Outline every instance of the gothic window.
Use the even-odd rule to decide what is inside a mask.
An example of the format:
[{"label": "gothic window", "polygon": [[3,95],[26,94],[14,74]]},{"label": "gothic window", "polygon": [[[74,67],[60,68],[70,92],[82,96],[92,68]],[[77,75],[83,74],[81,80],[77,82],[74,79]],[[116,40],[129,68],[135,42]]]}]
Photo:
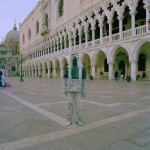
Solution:
[{"label": "gothic window", "polygon": [[64,1],[63,0],[59,0],[58,7],[58,15],[60,18],[63,14],[64,10]]},{"label": "gothic window", "polygon": [[92,35],[91,24],[89,24],[88,31],[88,41],[92,41]]},{"label": "gothic window", "polygon": [[29,29],[28,32],[28,38],[30,41],[31,37],[31,29]]},{"label": "gothic window", "polygon": [[116,10],[113,17],[113,21],[112,25],[113,29],[112,30],[112,34],[118,33],[119,31],[119,22],[117,13]]},{"label": "gothic window", "polygon": [[48,29],[48,14],[45,14],[45,25]]},{"label": "gothic window", "polygon": [[143,0],[140,0],[137,7],[136,11],[137,11],[135,18],[135,26],[137,27],[143,25],[147,24],[146,23],[146,18],[145,20],[146,16],[146,9],[145,11]]},{"label": "gothic window", "polygon": [[103,26],[103,35],[104,37],[109,35],[109,26],[107,22],[108,21],[107,16],[104,17]]},{"label": "gothic window", "polygon": [[96,26],[95,33],[95,39],[99,39],[100,37],[100,29],[98,20],[96,20],[95,28]]},{"label": "gothic window", "polygon": [[138,63],[138,71],[145,71],[146,65],[146,58],[144,54],[140,54],[139,56]]},{"label": "gothic window", "polygon": [[79,33],[77,29],[76,34],[76,45],[79,45]]},{"label": "gothic window", "polygon": [[85,43],[85,36],[84,27],[82,27],[81,36],[81,43]]},{"label": "gothic window", "polygon": [[130,10],[128,6],[126,6],[125,11],[123,15],[124,16],[123,23],[123,31],[130,29],[131,29],[131,17]]},{"label": "gothic window", "polygon": [[36,34],[40,33],[39,32],[39,22],[37,20],[36,25]]}]

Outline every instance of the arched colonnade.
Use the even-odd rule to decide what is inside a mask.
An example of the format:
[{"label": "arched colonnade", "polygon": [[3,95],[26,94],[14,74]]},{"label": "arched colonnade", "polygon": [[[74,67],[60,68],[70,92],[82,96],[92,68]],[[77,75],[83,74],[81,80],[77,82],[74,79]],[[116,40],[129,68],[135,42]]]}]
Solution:
[{"label": "arched colonnade", "polygon": [[[138,74],[142,74],[142,71],[145,71],[149,76],[150,74],[150,54],[148,50],[148,47],[150,47],[150,41],[149,39],[145,39],[134,43],[125,44],[106,47],[102,48],[98,48],[90,51],[84,51],[79,53],[79,63],[84,65],[86,69],[88,79],[91,74],[94,78],[99,78],[99,75],[101,71],[104,73],[104,76],[111,80],[114,78],[114,74],[115,70],[124,70],[125,74],[131,76],[131,81],[136,81],[136,77]],[[24,76],[29,77],[43,77],[52,78],[50,77],[57,78],[63,78],[64,69],[67,64],[68,64],[69,68],[71,68],[71,54],[67,55],[63,55],[60,57],[56,58],[42,59],[38,61],[34,61],[32,60],[29,62],[23,65],[23,70]],[[145,56],[145,66],[144,70],[139,69],[141,64],[139,62],[140,55]]]}]

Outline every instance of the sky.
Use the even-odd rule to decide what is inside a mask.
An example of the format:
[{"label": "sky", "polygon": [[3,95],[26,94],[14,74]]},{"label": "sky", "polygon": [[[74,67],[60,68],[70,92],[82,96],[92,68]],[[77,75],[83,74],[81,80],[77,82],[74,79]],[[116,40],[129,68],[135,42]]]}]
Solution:
[{"label": "sky", "polygon": [[22,23],[23,21],[33,9],[37,4],[39,0],[0,0],[0,43],[4,37],[5,39],[6,34],[13,29],[15,22],[18,30],[19,30],[19,23]]}]

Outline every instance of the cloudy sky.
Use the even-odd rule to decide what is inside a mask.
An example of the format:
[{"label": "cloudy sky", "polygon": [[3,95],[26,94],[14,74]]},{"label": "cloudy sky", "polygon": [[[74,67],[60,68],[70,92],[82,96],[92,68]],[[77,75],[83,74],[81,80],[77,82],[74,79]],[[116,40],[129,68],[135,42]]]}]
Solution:
[{"label": "cloudy sky", "polygon": [[19,23],[21,23],[27,16],[36,5],[38,2],[38,0],[0,0],[0,42],[2,41],[2,37],[5,37],[8,32],[13,29],[14,24],[16,21],[17,28],[19,27]]}]

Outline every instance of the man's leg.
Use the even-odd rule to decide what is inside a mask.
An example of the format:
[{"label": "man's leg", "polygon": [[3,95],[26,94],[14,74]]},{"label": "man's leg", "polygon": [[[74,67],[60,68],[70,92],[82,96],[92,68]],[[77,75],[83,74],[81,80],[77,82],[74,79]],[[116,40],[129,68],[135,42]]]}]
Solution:
[{"label": "man's leg", "polygon": [[75,106],[77,118],[78,125],[82,126],[83,124],[82,112],[81,103],[81,92],[77,93],[76,92],[75,99]]},{"label": "man's leg", "polygon": [[69,126],[72,124],[73,114],[73,102],[74,94],[70,92],[68,92],[67,95],[68,106],[67,107],[67,121],[66,125]]}]

